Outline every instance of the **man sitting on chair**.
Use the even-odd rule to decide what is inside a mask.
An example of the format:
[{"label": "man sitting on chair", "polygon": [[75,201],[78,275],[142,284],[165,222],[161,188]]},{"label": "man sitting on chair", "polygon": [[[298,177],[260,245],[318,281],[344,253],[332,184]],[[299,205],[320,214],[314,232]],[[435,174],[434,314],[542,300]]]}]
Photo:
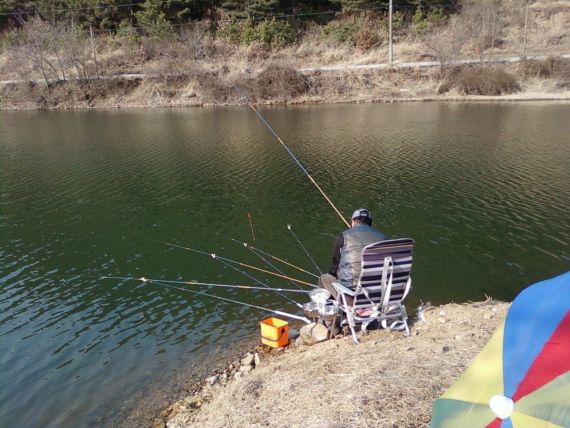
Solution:
[{"label": "man sitting on chair", "polygon": [[[355,288],[360,274],[361,258],[361,252],[364,247],[369,244],[387,239],[385,235],[372,227],[372,215],[368,209],[362,208],[356,210],[352,216],[352,223],[351,228],[346,230],[338,235],[336,239],[331,265],[328,273],[321,275],[318,284],[321,288],[328,290],[333,298],[337,299],[337,292],[332,284],[337,281],[347,287]],[[352,305],[353,301],[353,297],[347,296],[347,305]]]}]

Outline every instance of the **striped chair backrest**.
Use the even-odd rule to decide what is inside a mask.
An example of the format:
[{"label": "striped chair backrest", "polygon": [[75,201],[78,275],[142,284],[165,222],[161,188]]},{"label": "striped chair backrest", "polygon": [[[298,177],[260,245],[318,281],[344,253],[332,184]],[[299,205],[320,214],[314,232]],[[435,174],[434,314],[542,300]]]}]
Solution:
[{"label": "striped chair backrest", "polygon": [[388,303],[397,304],[403,300],[406,287],[411,271],[413,259],[412,253],[414,241],[408,238],[387,240],[370,244],[364,247],[361,253],[361,271],[359,281],[360,286],[368,292],[368,298],[362,293],[358,294],[355,299],[355,309],[363,308],[372,306],[371,301],[377,305],[382,300],[382,277],[384,269],[385,259],[390,256],[393,266],[393,276],[392,287]]}]

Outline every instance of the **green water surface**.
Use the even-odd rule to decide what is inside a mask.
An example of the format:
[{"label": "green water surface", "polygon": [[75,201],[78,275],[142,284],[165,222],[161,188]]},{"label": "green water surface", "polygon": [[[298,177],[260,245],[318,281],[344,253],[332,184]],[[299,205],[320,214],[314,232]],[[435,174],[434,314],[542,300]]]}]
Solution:
[{"label": "green water surface", "polygon": [[[262,311],[137,282],[99,279],[103,275],[114,275],[255,285],[253,280],[208,257],[164,245],[168,241],[263,267],[267,265],[231,238],[250,243],[312,271],[317,271],[286,228],[289,223],[322,269],[326,272],[335,235],[344,224],[248,108],[205,109],[0,113],[0,426],[71,427],[112,425],[121,413],[151,388],[171,388],[170,380],[177,371],[207,366],[213,355],[220,355],[232,344],[257,336],[258,321],[268,315]],[[487,295],[508,300],[528,284],[570,270],[570,104],[555,103],[479,104],[417,104],[320,106],[260,109],[346,217],[357,207],[366,206],[375,214],[377,227],[390,236],[415,238],[414,288],[407,302],[410,313],[421,300],[436,304],[482,299]],[[297,314],[297,306],[270,292],[210,289],[211,293]],[[279,287],[293,287],[289,282],[250,272],[257,279]],[[284,267],[284,272],[311,283],[313,277]],[[247,213],[253,218],[254,241]]]}]

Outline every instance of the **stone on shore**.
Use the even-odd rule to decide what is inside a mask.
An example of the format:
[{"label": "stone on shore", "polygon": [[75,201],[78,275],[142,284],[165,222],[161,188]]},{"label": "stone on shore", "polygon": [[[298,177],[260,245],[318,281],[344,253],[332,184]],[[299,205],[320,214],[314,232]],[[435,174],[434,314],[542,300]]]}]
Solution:
[{"label": "stone on shore", "polygon": [[254,363],[255,356],[251,353],[249,353],[245,355],[241,362],[241,366],[252,366]]},{"label": "stone on shore", "polygon": [[323,341],[327,340],[328,336],[328,330],[323,324],[312,323],[301,327],[299,339],[300,338],[303,344],[310,346]]}]

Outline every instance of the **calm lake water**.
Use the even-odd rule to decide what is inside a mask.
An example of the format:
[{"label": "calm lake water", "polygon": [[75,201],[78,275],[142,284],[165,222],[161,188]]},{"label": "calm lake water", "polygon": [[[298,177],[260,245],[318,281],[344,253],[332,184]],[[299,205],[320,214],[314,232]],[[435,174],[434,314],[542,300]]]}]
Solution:
[{"label": "calm lake water", "polygon": [[[0,425],[27,427],[76,427],[110,425],[133,404],[153,390],[170,389],[176,375],[206,364],[233,344],[256,337],[263,312],[178,291],[132,282],[100,279],[100,275],[111,275],[251,284],[256,283],[208,257],[164,245],[168,241],[264,267],[264,263],[230,238],[253,243],[247,214],[251,212],[257,247],[309,269],[316,270],[286,228],[289,223],[322,269],[326,271],[335,234],[342,229],[342,222],[248,108],[208,109],[0,113]],[[570,269],[570,104],[546,103],[484,104],[410,104],[319,106],[261,109],[346,217],[357,207],[368,206],[376,216],[376,226],[392,237],[413,237],[416,241],[413,291],[407,302],[411,312],[421,299],[435,304],[483,299],[486,295],[509,300],[524,286]],[[278,309],[296,312],[294,304],[268,292],[211,289],[212,293]],[[284,281],[252,273],[257,278],[282,287],[291,285]],[[299,279],[311,280],[310,276],[284,269]]]}]

